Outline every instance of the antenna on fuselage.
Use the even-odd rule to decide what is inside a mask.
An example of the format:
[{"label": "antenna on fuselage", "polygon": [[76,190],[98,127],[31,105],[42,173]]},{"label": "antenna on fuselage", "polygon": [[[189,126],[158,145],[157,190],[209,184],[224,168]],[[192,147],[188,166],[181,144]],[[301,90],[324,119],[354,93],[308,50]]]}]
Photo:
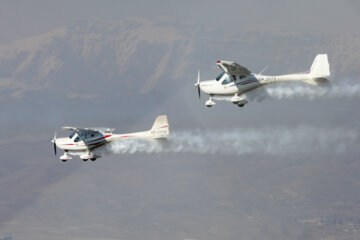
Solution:
[{"label": "antenna on fuselage", "polygon": [[264,71],[268,69],[267,68],[270,66],[268,65],[265,67],[264,68],[259,74],[260,75],[262,75],[263,72],[266,72]]}]

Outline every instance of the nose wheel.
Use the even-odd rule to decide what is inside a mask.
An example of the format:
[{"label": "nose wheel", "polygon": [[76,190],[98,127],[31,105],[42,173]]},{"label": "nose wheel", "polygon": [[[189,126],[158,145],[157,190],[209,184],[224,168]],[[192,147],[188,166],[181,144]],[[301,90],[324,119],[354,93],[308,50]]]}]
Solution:
[{"label": "nose wheel", "polygon": [[209,97],[211,98],[207,101],[206,102],[205,104],[207,107],[211,107],[215,105],[216,103],[212,100],[212,96]]}]

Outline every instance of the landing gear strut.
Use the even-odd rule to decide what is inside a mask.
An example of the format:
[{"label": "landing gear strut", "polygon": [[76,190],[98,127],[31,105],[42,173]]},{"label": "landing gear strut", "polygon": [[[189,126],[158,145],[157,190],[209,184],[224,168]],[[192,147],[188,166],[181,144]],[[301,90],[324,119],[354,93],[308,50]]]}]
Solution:
[{"label": "landing gear strut", "polygon": [[215,105],[216,104],[213,100],[212,102],[212,97],[210,94],[210,99],[208,101],[207,100],[205,104],[207,107],[211,107]]}]

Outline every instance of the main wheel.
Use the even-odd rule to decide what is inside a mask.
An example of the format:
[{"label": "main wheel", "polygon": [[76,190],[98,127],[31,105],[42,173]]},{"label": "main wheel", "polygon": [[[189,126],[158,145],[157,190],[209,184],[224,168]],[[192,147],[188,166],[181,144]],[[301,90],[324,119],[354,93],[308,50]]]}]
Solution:
[{"label": "main wheel", "polygon": [[97,159],[95,158],[91,158],[91,161],[95,161]]},{"label": "main wheel", "polygon": [[238,107],[244,107],[244,104],[239,104]]},{"label": "main wheel", "polygon": [[84,162],[85,160],[85,162],[89,160],[87,159],[83,159]]},{"label": "main wheel", "polygon": [[66,159],[62,159],[62,162],[67,162],[67,160]]}]

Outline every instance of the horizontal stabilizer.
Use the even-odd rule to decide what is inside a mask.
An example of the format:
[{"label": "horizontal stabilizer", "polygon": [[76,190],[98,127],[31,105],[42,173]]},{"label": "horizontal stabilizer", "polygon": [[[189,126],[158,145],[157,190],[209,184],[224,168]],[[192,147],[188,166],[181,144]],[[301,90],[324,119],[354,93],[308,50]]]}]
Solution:
[{"label": "horizontal stabilizer", "polygon": [[330,82],[327,78],[315,78],[313,79],[302,80],[305,82],[312,85],[318,85],[323,86],[331,83]]}]

